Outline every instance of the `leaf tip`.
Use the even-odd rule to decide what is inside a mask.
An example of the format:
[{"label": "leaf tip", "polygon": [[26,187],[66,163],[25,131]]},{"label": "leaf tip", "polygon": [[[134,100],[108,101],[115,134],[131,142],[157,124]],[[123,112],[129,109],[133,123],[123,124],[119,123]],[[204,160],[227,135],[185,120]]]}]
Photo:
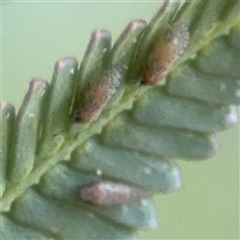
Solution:
[{"label": "leaf tip", "polygon": [[47,88],[49,85],[47,81],[35,78],[34,78],[30,81],[29,86],[29,91],[35,91],[40,88]]},{"label": "leaf tip", "polygon": [[175,2],[172,0],[165,0],[161,7],[160,8],[156,15],[159,16],[163,14],[168,6],[171,2]]},{"label": "leaf tip", "polygon": [[137,29],[137,28],[146,26],[147,24],[145,20],[141,19],[136,19],[138,20],[131,21],[128,25],[126,29],[128,30],[128,31]]},{"label": "leaf tip", "polygon": [[96,30],[92,32],[91,37],[90,44],[92,44],[97,41],[98,41],[103,38],[111,38],[111,34],[110,31],[104,29],[102,30]]},{"label": "leaf tip", "polygon": [[14,109],[14,107],[11,103],[4,101],[0,101],[0,110],[2,111],[6,109],[10,109],[8,110],[13,109]]},{"label": "leaf tip", "polygon": [[72,66],[74,67],[70,69],[70,73],[74,74],[72,73],[74,73],[74,68],[75,68],[77,64],[77,60],[73,57],[67,57],[65,58],[64,58],[56,62],[54,67],[54,71],[58,71],[68,66]]},{"label": "leaf tip", "polygon": [[230,127],[238,123],[239,119],[238,120],[238,115],[237,108],[234,106],[230,106],[229,112],[226,116],[226,123],[227,127]]}]

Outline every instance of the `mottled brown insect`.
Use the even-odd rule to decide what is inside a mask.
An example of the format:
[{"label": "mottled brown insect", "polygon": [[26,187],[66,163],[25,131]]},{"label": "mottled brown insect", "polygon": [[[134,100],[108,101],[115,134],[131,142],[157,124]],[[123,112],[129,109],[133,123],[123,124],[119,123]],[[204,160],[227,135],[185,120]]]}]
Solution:
[{"label": "mottled brown insect", "polygon": [[113,96],[118,88],[119,88],[122,78],[122,76],[121,71],[119,67],[113,67],[105,72],[103,76],[101,81],[97,83],[95,87],[90,92],[90,94],[87,94],[85,98],[81,107],[77,113],[75,118],[75,122],[80,124],[89,123],[93,121],[98,120],[97,119],[108,102]]},{"label": "mottled brown insect", "polygon": [[159,85],[164,84],[163,80],[166,75],[171,69],[171,68],[175,62],[183,53],[188,44],[189,40],[189,33],[187,28],[183,23],[179,23],[174,25],[170,28],[166,30],[166,31],[154,47],[152,52],[149,57],[144,75],[142,82],[143,85]]},{"label": "mottled brown insect", "polygon": [[82,187],[80,191],[80,198],[85,201],[90,202],[97,205],[104,206],[122,205],[127,203],[139,201],[143,199],[152,197],[153,196],[153,192],[149,191],[145,191],[141,189],[123,184],[113,182],[109,181],[101,181],[97,182],[93,182]]}]

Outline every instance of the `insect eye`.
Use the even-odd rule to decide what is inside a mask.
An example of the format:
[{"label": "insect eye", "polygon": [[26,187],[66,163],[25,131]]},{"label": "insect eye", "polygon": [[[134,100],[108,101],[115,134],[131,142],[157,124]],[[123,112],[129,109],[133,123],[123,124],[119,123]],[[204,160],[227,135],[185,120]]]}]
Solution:
[{"label": "insect eye", "polygon": [[80,121],[81,123],[82,119],[80,116],[76,116],[75,118],[75,122],[79,123]]}]

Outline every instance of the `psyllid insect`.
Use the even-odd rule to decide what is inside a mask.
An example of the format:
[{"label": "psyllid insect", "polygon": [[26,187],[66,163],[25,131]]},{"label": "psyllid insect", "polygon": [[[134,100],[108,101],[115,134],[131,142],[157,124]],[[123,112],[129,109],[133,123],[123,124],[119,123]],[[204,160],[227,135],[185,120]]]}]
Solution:
[{"label": "psyllid insect", "polygon": [[124,184],[116,183],[109,181],[101,181],[97,182],[92,182],[88,184],[83,186],[80,190],[80,198],[85,201],[101,206],[106,206],[121,205],[132,202],[139,201],[143,199],[152,197],[153,196],[153,192],[149,191],[145,191],[141,189],[134,187],[129,186]]},{"label": "psyllid insect", "polygon": [[85,98],[82,105],[77,113],[76,112],[75,122],[80,124],[89,123],[93,121],[98,120],[97,119],[108,102],[113,96],[119,87],[121,83],[122,77],[122,69],[119,67],[113,67],[111,68],[105,72],[101,80]]},{"label": "psyllid insect", "polygon": [[182,23],[178,23],[167,29],[163,35],[153,48],[153,50],[150,55],[147,64],[145,72],[143,77],[142,84],[145,85],[160,85],[165,83],[162,81],[178,58],[184,53],[184,51],[188,44],[189,40],[189,33],[187,27]]}]

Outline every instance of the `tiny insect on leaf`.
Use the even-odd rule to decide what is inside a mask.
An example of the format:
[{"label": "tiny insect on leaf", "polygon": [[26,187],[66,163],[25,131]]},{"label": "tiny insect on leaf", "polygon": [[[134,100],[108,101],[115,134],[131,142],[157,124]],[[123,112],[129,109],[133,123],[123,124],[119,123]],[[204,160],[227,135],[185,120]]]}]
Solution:
[{"label": "tiny insect on leaf", "polygon": [[124,184],[116,183],[109,181],[100,181],[98,182],[92,182],[86,185],[82,186],[81,190],[80,191],[80,198],[85,201],[90,202],[97,205],[104,206],[122,205],[128,203],[132,202],[136,202],[146,198],[149,198],[153,196],[153,192],[149,191],[145,191],[141,189],[134,187],[129,186]]},{"label": "tiny insect on leaf", "polygon": [[98,82],[95,87],[94,85],[92,92],[90,89],[90,94],[86,95],[86,96],[83,101],[83,103],[79,110],[77,111],[75,119],[75,122],[78,123],[82,124],[89,123],[98,119],[99,116],[108,102],[113,96],[117,90],[120,86],[122,80],[122,76],[121,69],[118,67],[113,67],[105,71],[105,72],[100,82]]},{"label": "tiny insect on leaf", "polygon": [[156,43],[149,57],[146,68],[143,78],[142,83],[144,85],[160,85],[165,84],[163,80],[167,74],[171,69],[173,65],[176,61],[183,53],[188,44],[189,40],[189,33],[187,28],[183,23],[178,23],[169,28],[165,31],[163,36],[161,36],[160,40]]}]

